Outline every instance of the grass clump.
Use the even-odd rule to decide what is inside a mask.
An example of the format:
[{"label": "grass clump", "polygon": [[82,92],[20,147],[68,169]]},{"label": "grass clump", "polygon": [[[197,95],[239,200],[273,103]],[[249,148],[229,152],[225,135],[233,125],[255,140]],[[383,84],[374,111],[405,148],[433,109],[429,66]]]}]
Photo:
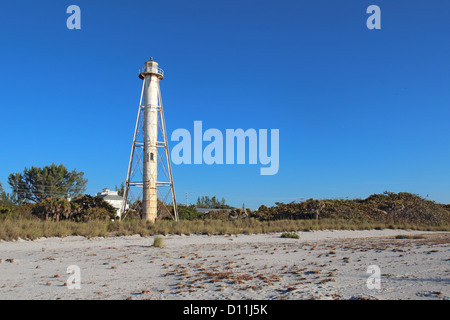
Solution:
[{"label": "grass clump", "polygon": [[281,238],[288,238],[299,239],[300,237],[297,233],[293,232],[285,232],[281,234]]},{"label": "grass clump", "polygon": [[154,238],[153,245],[154,247],[163,248],[164,246],[164,242],[162,237],[160,236],[155,236]]}]

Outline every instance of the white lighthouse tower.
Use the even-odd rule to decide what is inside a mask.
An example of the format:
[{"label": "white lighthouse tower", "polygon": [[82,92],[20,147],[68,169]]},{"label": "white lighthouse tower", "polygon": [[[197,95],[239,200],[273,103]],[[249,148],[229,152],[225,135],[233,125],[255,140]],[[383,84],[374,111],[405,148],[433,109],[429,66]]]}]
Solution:
[{"label": "white lighthouse tower", "polygon": [[[125,186],[124,195],[124,212],[126,204],[132,201],[139,204],[134,206],[130,203],[130,207],[138,211],[142,218],[148,221],[155,222],[159,215],[170,215],[174,220],[178,220],[177,208],[174,189],[163,109],[159,81],[164,78],[164,74],[163,70],[159,68],[157,62],[151,58],[144,65],[144,69],[139,71],[139,78],[143,79],[143,84],[135,130]],[[138,187],[140,190],[138,198],[131,199],[131,187]],[[167,208],[165,201],[170,193],[172,197],[173,212]],[[165,196],[157,189],[165,187],[169,189]],[[158,180],[164,174],[167,181]],[[141,178],[135,179],[135,175],[141,173]],[[160,164],[164,170],[158,170]],[[163,171],[159,176],[158,171]],[[163,148],[162,152],[158,151]]]},{"label": "white lighthouse tower", "polygon": [[158,99],[159,81],[163,79],[163,71],[158,68],[158,63],[151,58],[145,64],[145,68],[139,76],[144,79],[144,124],[143,128],[144,144],[143,171],[143,217],[147,220],[154,222],[157,216],[157,154],[158,118],[157,119],[159,104]]}]

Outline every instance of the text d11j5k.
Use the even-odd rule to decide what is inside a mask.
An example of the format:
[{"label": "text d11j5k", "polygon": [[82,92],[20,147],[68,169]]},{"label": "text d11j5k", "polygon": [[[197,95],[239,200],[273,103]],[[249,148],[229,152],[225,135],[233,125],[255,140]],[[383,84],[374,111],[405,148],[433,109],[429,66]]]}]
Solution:
[{"label": "text d11j5k", "polygon": [[184,307],[183,314],[186,315],[208,315],[212,317],[216,316],[217,314],[240,315],[254,316],[255,315],[266,315],[268,314],[266,310],[267,305],[255,305],[249,304],[243,305],[239,305],[228,304],[226,309],[222,307],[213,306],[203,307],[194,306],[192,303],[189,307]]}]

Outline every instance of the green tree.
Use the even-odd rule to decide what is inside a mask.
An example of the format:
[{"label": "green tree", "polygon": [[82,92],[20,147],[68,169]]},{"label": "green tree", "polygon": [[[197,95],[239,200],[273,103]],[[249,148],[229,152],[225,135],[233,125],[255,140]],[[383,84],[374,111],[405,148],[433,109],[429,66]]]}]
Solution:
[{"label": "green tree", "polygon": [[16,204],[20,204],[28,202],[40,202],[46,198],[55,197],[64,197],[68,196],[73,197],[81,196],[85,192],[86,188],[87,179],[84,179],[84,173],[74,170],[70,172],[63,164],[58,165],[54,164],[43,168],[37,167],[25,168],[23,173],[13,173],[9,175],[8,180],[12,190],[12,199]]},{"label": "green tree", "polygon": [[123,196],[124,194],[124,189],[125,187],[123,181],[120,186],[121,187],[117,187],[117,185],[115,185],[115,191],[117,191],[119,196]]},{"label": "green tree", "polygon": [[225,199],[224,197],[220,202],[216,196],[214,196],[211,198],[208,196],[201,196],[203,197],[198,197],[196,207],[198,208],[202,208],[223,209],[228,209],[232,208],[231,206],[227,205],[226,206]]},{"label": "green tree", "polygon": [[7,201],[9,200],[9,196],[4,190],[0,181],[0,201]]},{"label": "green tree", "polygon": [[14,173],[9,175],[8,179],[8,183],[9,183],[12,189],[11,200],[12,201],[16,204],[20,205],[26,202],[26,187],[21,173]]}]

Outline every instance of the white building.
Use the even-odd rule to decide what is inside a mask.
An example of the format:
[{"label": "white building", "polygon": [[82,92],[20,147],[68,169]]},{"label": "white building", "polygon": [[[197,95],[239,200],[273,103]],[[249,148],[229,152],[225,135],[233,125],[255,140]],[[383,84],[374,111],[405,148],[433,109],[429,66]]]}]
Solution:
[{"label": "white building", "polygon": [[117,210],[117,215],[119,218],[122,214],[123,202],[123,197],[118,195],[118,191],[112,191],[108,188],[104,188],[102,192],[96,194],[96,196],[101,197],[110,204]]}]

